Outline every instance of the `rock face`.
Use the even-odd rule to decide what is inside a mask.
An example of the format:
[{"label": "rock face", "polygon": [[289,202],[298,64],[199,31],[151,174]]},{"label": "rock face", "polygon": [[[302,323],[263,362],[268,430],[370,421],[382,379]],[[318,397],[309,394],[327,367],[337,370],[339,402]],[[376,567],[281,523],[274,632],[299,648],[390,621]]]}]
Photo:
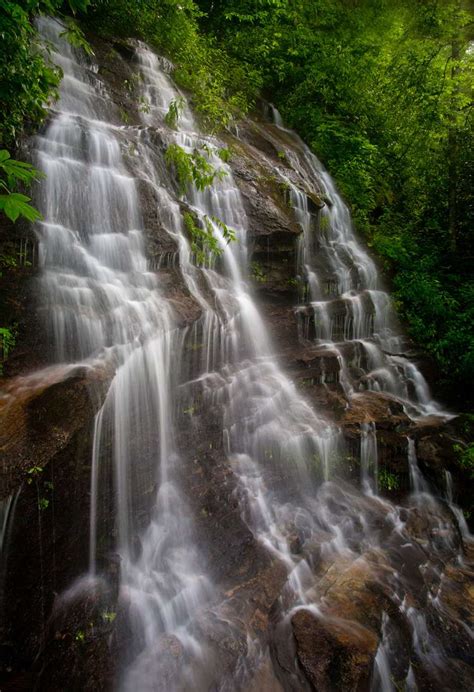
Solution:
[{"label": "rock face", "polygon": [[31,480],[33,467],[44,467],[58,454],[68,447],[73,437],[90,425],[91,418],[99,408],[111,377],[105,370],[89,371],[81,367],[58,366],[45,369],[38,374],[20,376],[9,381],[3,391],[3,397],[0,403],[0,415],[2,422],[2,428],[0,434],[0,448],[3,456],[2,479],[2,500],[11,493],[23,479]]},{"label": "rock face", "polygon": [[342,689],[354,691],[368,688],[373,664],[378,644],[378,638],[374,633],[363,627],[357,627],[353,623],[318,621],[310,612],[302,610],[293,615],[292,622],[298,659],[305,673],[315,690],[319,692],[329,692],[334,689]]},{"label": "rock face", "polygon": [[383,555],[374,554],[346,563],[339,561],[332,565],[321,579],[317,589],[325,594],[320,612],[313,612],[304,608],[297,611],[290,620],[295,642],[295,651],[300,665],[314,689],[323,692],[328,692],[333,689],[364,690],[369,688],[376,654],[378,648],[383,609],[389,607],[389,600],[380,585],[377,572],[387,568]]},{"label": "rock face", "polygon": [[[5,543],[2,547],[3,579],[0,590],[2,613],[3,666],[20,671],[30,670],[47,633],[49,616],[57,594],[65,590],[87,565],[89,544],[90,476],[92,420],[100,402],[99,393],[106,385],[107,379],[104,373],[85,374],[78,371],[67,374],[58,369],[48,373],[48,378],[22,377],[10,383],[7,401],[2,410],[2,474],[3,504],[12,496],[14,501]],[[0,675],[5,676],[5,669],[0,669]]]},{"label": "rock face", "polygon": [[[341,380],[341,356],[299,337],[295,308],[300,290],[295,271],[302,230],[276,168],[303,191],[316,224],[325,202],[320,190],[309,189],[306,178],[284,156],[285,134],[257,117],[241,124],[238,138],[226,133],[224,140],[233,152],[230,164],[243,199],[248,220],[251,281],[280,362],[306,400],[325,411],[339,429],[348,453],[337,461],[337,474],[344,482],[359,479],[363,425],[377,427],[378,463],[391,480],[381,493],[404,504],[400,533],[393,530],[392,507],[382,498],[355,499],[343,484],[328,507],[356,528],[345,559],[335,559],[322,521],[318,542],[307,537],[304,526],[281,526],[290,536],[291,557],[307,563],[313,574],[316,608],[300,607],[282,624],[280,617],[287,595],[288,564],[259,543],[244,519],[235,472],[225,452],[219,401],[210,407],[197,393],[192,408],[177,407],[178,448],[184,460],[181,482],[194,519],[196,534],[223,605],[217,618],[199,623],[199,638],[218,651],[203,689],[215,689],[215,679],[222,680],[222,689],[272,690],[371,690],[377,654],[392,636],[402,653],[394,675],[402,686],[413,662],[419,690],[437,689],[427,660],[419,651],[410,658],[409,649],[419,633],[413,624],[421,611],[442,632],[441,641],[453,664],[446,673],[447,689],[468,689],[471,658],[461,621],[469,622],[473,597],[468,559],[462,569],[456,563],[459,551],[468,551],[460,535],[451,536],[452,511],[447,505],[439,522],[410,498],[407,437],[415,439],[420,467],[436,487],[443,488],[445,469],[452,473],[454,499],[468,502],[468,470],[461,468],[452,447],[464,438],[456,420],[448,425],[438,419],[417,423],[408,417],[399,401],[381,392],[362,391],[348,401]],[[109,550],[117,533],[111,501],[102,497],[103,527],[100,579],[75,581],[89,568],[89,526],[93,424],[114,374],[113,369],[48,365],[48,349],[37,313],[29,306],[38,267],[34,260],[7,295],[8,321],[20,323],[18,348],[5,368],[0,401],[1,501],[16,510],[7,517],[2,551],[0,684],[3,690],[36,689],[114,690],[117,674],[131,647],[126,605],[118,594],[119,557]],[[159,273],[162,292],[172,307],[185,344],[182,369],[191,378],[200,349],[196,338],[203,309],[185,287],[175,242],[164,228],[158,191],[146,180],[139,187],[149,272]],[[112,45],[92,37],[100,75],[131,129],[129,142],[124,132],[122,146],[132,148],[141,122],[135,98],[123,85],[135,73],[134,52],[125,44]],[[166,689],[186,661],[179,639],[169,635],[155,644],[162,689]],[[401,567],[408,598],[395,608],[387,577]],[[369,517],[370,529],[382,538],[371,553],[361,517]],[[13,243],[11,227],[0,229],[0,247]],[[158,130],[147,134],[158,153],[164,146]],[[150,519],[149,501],[143,496],[143,526]],[[132,174],[135,164],[132,149],[124,156]],[[25,229],[30,254],[37,245]],[[438,548],[431,559],[429,538]],[[109,468],[104,482],[114,485]],[[286,482],[275,473],[275,487]],[[222,623],[232,622],[232,637]]]}]

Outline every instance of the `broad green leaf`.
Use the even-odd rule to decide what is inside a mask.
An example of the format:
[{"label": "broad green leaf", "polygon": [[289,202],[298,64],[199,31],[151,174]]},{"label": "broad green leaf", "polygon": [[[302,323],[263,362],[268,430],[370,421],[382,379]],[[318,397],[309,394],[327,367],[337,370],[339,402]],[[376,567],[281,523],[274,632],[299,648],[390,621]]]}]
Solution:
[{"label": "broad green leaf", "polygon": [[17,193],[11,193],[7,195],[0,195],[0,207],[11,221],[15,222],[21,216],[29,221],[33,222],[41,219],[42,217],[38,210],[33,207],[30,203],[31,199],[23,194]]}]

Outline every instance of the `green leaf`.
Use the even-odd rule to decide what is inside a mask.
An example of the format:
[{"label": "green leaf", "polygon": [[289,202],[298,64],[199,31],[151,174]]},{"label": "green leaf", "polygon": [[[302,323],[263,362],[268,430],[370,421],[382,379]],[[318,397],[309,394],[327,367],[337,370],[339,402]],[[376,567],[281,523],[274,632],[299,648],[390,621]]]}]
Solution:
[{"label": "green leaf", "polygon": [[10,185],[12,185],[18,180],[29,185],[33,180],[38,180],[45,175],[39,171],[29,163],[11,159],[9,152],[6,150],[0,150],[0,168],[7,177]]},{"label": "green leaf", "polygon": [[67,26],[66,30],[60,33],[60,37],[64,37],[70,44],[76,48],[82,49],[87,55],[94,55],[94,52],[91,46],[87,40],[82,30],[73,19],[67,19]]},{"label": "green leaf", "polygon": [[12,193],[5,195],[0,195],[0,210],[3,210],[7,217],[14,222],[21,216],[32,222],[42,219],[42,217],[38,210],[37,210],[28,203],[32,200],[28,197],[19,193]]}]

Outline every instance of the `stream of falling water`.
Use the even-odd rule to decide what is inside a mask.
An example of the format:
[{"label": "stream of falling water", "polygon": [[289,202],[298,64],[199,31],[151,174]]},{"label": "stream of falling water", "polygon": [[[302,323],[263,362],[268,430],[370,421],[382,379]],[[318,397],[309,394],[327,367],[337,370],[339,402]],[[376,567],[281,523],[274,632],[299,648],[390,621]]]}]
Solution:
[{"label": "stream of falling water", "polygon": [[[381,289],[378,274],[374,263],[355,238],[349,211],[335,187],[333,180],[316,157],[295,133],[285,128],[278,110],[271,106],[277,131],[273,133],[266,131],[263,135],[275,143],[304,181],[306,189],[300,189],[278,166],[273,169],[289,188],[291,202],[303,231],[300,240],[298,259],[298,272],[305,285],[302,294],[305,300],[297,312],[300,322],[300,332],[306,340],[313,340],[322,348],[337,355],[341,365],[340,380],[349,399],[365,389],[385,392],[403,402],[407,413],[412,417],[432,415],[449,416],[432,398],[427,384],[420,371],[404,352],[405,341],[399,330],[389,295]],[[325,202],[318,217],[311,209],[311,193]]]},{"label": "stream of falling water", "polygon": [[[393,600],[413,632],[413,648],[439,667],[446,663],[422,611],[405,602],[411,576],[397,572],[393,558],[384,573],[372,558],[377,551],[396,556],[406,546],[421,560],[421,551],[406,532],[404,511],[377,496],[377,439],[374,425],[362,430],[362,491],[333,479],[333,467],[344,447],[340,431],[304,399],[278,365],[269,335],[247,285],[247,224],[242,199],[229,167],[217,156],[218,141],[200,134],[187,102],[175,131],[163,121],[172,100],[181,96],[169,77],[167,65],[140,43],[136,50],[143,97],[149,105],[141,128],[124,128],[94,68],[60,37],[61,25],[45,18],[40,23],[41,32],[55,47],[52,58],[64,69],[60,99],[46,133],[36,139],[37,163],[47,176],[42,188],[40,236],[42,265],[41,296],[56,361],[102,364],[114,377],[95,424],[92,470],[90,572],[99,573],[103,486],[109,469],[113,469],[114,549],[120,556],[120,603],[127,616],[132,641],[118,684],[121,690],[160,690],[160,642],[175,640],[186,653],[186,663],[166,685],[166,689],[220,689],[220,681],[212,678],[212,654],[199,633],[199,622],[209,612],[218,613],[223,596],[214,584],[195,536],[192,513],[179,482],[181,461],[174,431],[177,391],[200,387],[209,406],[220,408],[226,452],[239,483],[242,516],[258,541],[287,568],[288,578],[281,604],[281,621],[286,623],[299,608],[310,608],[317,618],[328,617],[314,574],[316,554],[325,565],[364,562],[391,591]],[[301,145],[296,153],[286,148],[293,165],[306,174],[309,188],[322,187],[330,203],[322,212],[328,228],[321,252],[332,276],[323,276],[312,248],[312,223],[306,195],[292,184],[291,193],[303,230],[299,270],[306,273],[311,305],[298,308],[308,338],[312,318],[313,337],[342,360],[349,395],[356,396],[357,386],[384,390],[401,400],[413,416],[439,413],[417,368],[400,353],[402,342],[393,330],[388,296],[378,288],[376,267],[354,240],[348,212],[327,173]],[[184,201],[199,219],[208,218],[223,253],[217,262],[209,257],[198,267],[184,229],[178,196],[159,151],[148,140],[155,128],[165,144],[177,143],[187,151],[210,146],[209,161],[226,175],[207,190],[188,189]],[[200,320],[183,330],[160,286],[160,272],[148,271],[137,188],[137,177],[151,185],[159,202],[160,220],[178,248],[180,270],[187,289],[202,310]],[[431,495],[421,489],[412,441],[406,442],[415,494],[432,521],[425,571],[439,570],[440,556],[458,551],[454,527]],[[380,690],[391,690],[390,670],[398,653],[391,644],[391,620],[385,615],[374,675]],[[357,384],[344,354],[344,342],[361,345],[367,367]],[[180,372],[185,340],[191,338],[201,345],[192,372]],[[122,144],[132,137],[137,151],[132,175],[123,160]],[[236,232],[237,242],[228,244],[216,217]],[[323,299],[324,286],[333,286],[334,296]],[[337,323],[332,304],[344,315]],[[407,686],[414,673],[406,671]]]},{"label": "stream of falling water", "polygon": [[[41,224],[42,292],[58,360],[102,360],[115,371],[106,399],[96,418],[93,447],[91,508],[91,573],[96,573],[97,531],[101,477],[110,465],[113,470],[116,524],[115,548],[121,559],[121,601],[126,604],[134,648],[129,654],[130,663],[120,684],[125,689],[153,689],[153,680],[157,678],[155,647],[161,633],[176,635],[196,663],[203,657],[200,645],[190,633],[189,622],[208,601],[212,588],[193,538],[192,520],[176,479],[180,460],[175,448],[172,417],[183,335],[176,327],[172,310],[160,294],[159,277],[147,270],[136,181],[125,169],[121,153],[120,128],[112,124],[118,117],[91,65],[79,59],[76,53],[59,34],[63,28],[56,22],[44,19],[39,23],[43,34],[57,49],[52,58],[62,67],[61,97],[55,116],[43,137],[37,137],[37,163],[46,174],[41,206],[45,221]],[[150,495],[154,495],[149,525],[140,524],[141,502]]]}]

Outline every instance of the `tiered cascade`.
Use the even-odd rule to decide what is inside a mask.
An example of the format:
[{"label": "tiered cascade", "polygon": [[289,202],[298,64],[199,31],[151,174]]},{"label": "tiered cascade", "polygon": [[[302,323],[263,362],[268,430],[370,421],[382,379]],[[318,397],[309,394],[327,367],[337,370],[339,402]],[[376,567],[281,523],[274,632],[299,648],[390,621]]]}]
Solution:
[{"label": "tiered cascade", "polygon": [[279,113],[271,106],[271,113],[275,123],[275,128],[261,128],[261,134],[279,149],[280,154],[299,175],[300,185],[295,182],[282,165],[274,170],[288,190],[288,196],[302,230],[299,245],[297,270],[301,285],[301,304],[297,310],[300,337],[304,341],[316,343],[323,351],[334,353],[340,362],[340,381],[348,399],[364,390],[385,392],[403,402],[408,414],[414,417],[433,415],[449,416],[432,397],[425,379],[419,369],[407,353],[410,347],[400,330],[388,293],[383,290],[376,266],[355,236],[349,210],[336,189],[331,177],[316,157],[295,133],[285,128]]},{"label": "tiered cascade", "polygon": [[[366,652],[372,689],[392,691],[394,677],[412,691],[427,669],[456,681],[459,672],[440,638],[436,623],[445,623],[459,631],[459,620],[446,605],[444,593],[452,578],[451,565],[463,561],[463,543],[452,508],[432,495],[418,468],[413,440],[405,439],[413,491],[402,508],[379,495],[376,428],[364,423],[360,445],[361,489],[348,482],[341,467],[345,452],[344,435],[325,410],[318,410],[301,393],[278,362],[271,339],[250,287],[248,227],[244,201],[230,166],[219,158],[220,140],[200,133],[189,104],[173,83],[169,65],[142,44],[134,45],[143,109],[140,125],[125,126],[93,63],[64,41],[60,24],[44,18],[40,29],[56,48],[51,57],[64,69],[60,98],[45,134],[36,138],[36,159],[48,177],[41,188],[40,204],[45,220],[39,226],[42,263],[40,306],[51,336],[51,361],[106,370],[112,381],[95,421],[92,459],[90,567],[82,588],[107,580],[103,564],[110,550],[119,555],[120,573],[116,606],[121,656],[117,666],[117,687],[125,690],[246,689],[260,664],[271,660],[281,679],[292,689],[310,689],[295,655],[281,652],[284,640],[291,652],[292,632],[306,616],[335,640],[340,636]],[[274,168],[289,190],[292,212],[301,226],[296,273],[305,287],[297,310],[301,339],[314,342],[323,355],[334,352],[341,365],[339,380],[349,404],[364,389],[381,390],[400,402],[413,418],[441,413],[417,367],[405,356],[387,294],[380,289],[376,267],[354,238],[349,214],[328,174],[300,140],[279,121],[260,129],[284,151],[290,176],[283,166]],[[194,511],[194,499],[184,480],[189,470],[187,452],[179,442],[184,410],[192,426],[198,396],[207,415],[215,418],[221,430],[225,462],[233,477],[242,520],[256,543],[285,573],[280,594],[272,606],[272,627],[261,628],[241,617],[236,585],[219,583]],[[186,152],[205,151],[210,164],[223,173],[203,191],[189,185],[183,195],[164,157],[169,144],[177,144]],[[159,224],[174,250],[150,269],[139,192],[144,185],[153,192]],[[221,255],[196,256],[183,220],[183,208],[199,222],[211,225]],[[172,265],[197,311],[195,318],[184,324],[166,291],[164,265]],[[364,622],[337,596],[346,578],[358,586],[357,595],[379,599]],[[166,123],[170,104],[177,100],[185,105],[174,129]],[[311,207],[311,195],[326,203],[318,214]],[[233,230],[237,241],[227,243],[222,224]],[[227,669],[220,658],[225,647]]]}]

